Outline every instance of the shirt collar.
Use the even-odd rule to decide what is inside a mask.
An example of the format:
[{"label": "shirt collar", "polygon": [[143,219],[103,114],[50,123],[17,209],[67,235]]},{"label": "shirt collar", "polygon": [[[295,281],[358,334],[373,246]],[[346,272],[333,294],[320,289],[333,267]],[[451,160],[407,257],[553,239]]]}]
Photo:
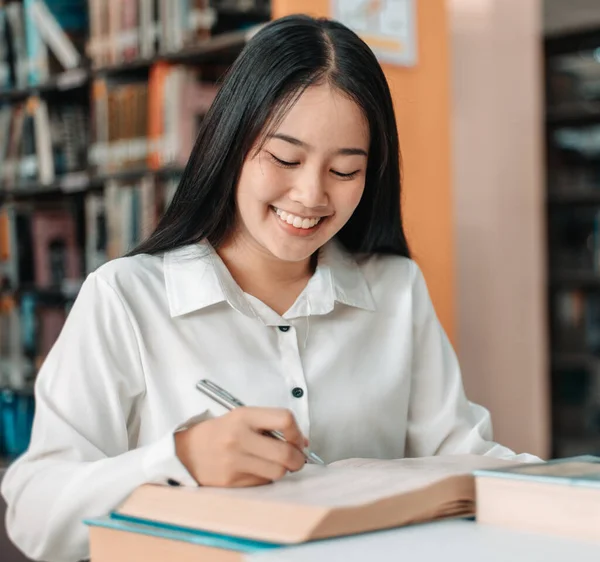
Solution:
[{"label": "shirt collar", "polygon": [[[204,242],[182,247],[165,253],[163,259],[166,291],[171,317],[181,316],[225,301],[240,313],[250,317],[257,316],[249,301],[231,275],[223,262],[210,244]],[[325,314],[333,310],[335,302],[371,311],[375,310],[374,300],[366,280],[354,258],[342,248],[338,241],[332,240],[320,250],[317,269],[297,301],[285,315],[287,319],[314,314]]]}]

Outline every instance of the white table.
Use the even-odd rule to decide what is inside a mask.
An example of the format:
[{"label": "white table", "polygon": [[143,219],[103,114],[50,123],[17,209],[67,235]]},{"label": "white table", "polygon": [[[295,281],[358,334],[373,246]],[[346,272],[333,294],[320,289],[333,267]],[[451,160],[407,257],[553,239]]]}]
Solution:
[{"label": "white table", "polygon": [[247,562],[297,562],[301,561],[320,562],[460,562],[600,562],[600,527],[598,531],[598,542],[585,542],[545,535],[531,534],[483,525],[467,520],[452,520],[408,527],[332,540],[322,541],[289,548],[273,550],[246,556]]}]

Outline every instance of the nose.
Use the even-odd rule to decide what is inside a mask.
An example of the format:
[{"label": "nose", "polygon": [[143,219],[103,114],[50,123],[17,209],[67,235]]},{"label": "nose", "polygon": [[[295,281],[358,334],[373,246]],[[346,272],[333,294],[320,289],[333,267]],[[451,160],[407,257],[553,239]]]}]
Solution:
[{"label": "nose", "polygon": [[323,175],[319,170],[315,170],[305,169],[303,173],[296,176],[294,185],[289,194],[289,198],[308,209],[313,209],[327,206],[328,202],[328,195],[327,191],[326,180]]}]

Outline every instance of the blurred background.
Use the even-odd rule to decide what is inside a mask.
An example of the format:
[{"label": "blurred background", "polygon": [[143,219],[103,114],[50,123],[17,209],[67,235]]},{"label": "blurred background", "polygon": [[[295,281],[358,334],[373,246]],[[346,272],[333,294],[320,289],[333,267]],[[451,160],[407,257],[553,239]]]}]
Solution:
[{"label": "blurred background", "polygon": [[414,257],[424,271],[437,313],[459,355],[468,396],[491,410],[497,440],[517,450],[553,458],[600,451],[600,2],[593,0],[0,0],[0,464],[9,462],[26,448],[35,404],[31,391],[39,366],[58,335],[84,277],[106,261],[122,255],[150,232],[174,193],[201,121],[218,88],[218,80],[259,24],[284,15],[301,12],[339,18],[360,33],[381,60],[393,94],[402,148],[404,215]]}]

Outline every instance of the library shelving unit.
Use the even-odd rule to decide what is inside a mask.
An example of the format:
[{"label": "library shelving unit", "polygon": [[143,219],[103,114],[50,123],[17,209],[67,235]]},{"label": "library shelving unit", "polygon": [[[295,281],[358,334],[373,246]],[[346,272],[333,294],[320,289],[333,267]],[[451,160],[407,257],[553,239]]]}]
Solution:
[{"label": "library shelving unit", "polygon": [[[84,277],[100,265],[123,254],[150,232],[170,201],[188,157],[201,119],[214,97],[219,79],[255,31],[271,18],[269,0],[0,0],[0,467],[26,449],[35,406],[32,389],[36,373],[60,331]],[[57,25],[47,26],[48,17]]]},{"label": "library shelving unit", "polygon": [[553,456],[562,457],[580,454],[600,454],[600,28],[574,34],[547,37],[544,42],[546,109],[547,238],[551,361],[551,388]]}]

